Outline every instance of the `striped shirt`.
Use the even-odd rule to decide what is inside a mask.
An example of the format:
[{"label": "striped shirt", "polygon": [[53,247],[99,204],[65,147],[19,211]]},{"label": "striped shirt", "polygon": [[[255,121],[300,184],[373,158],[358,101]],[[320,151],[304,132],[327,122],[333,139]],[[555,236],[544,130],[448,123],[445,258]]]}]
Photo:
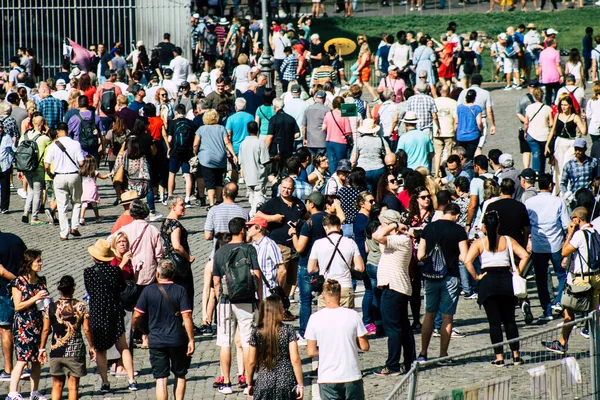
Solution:
[{"label": "striped shirt", "polygon": [[[281,251],[275,242],[268,237],[264,236],[257,242],[253,242],[253,246],[256,248],[258,262],[261,272],[271,287],[273,288],[278,285],[277,276],[278,265],[283,264],[283,257]],[[272,294],[272,293],[263,283],[263,298],[264,298]]]},{"label": "striped shirt", "polygon": [[288,81],[297,80],[297,74],[298,60],[295,55],[291,54],[284,59],[280,69],[282,75],[282,79]]},{"label": "striped shirt", "polygon": [[216,244],[216,233],[229,233],[229,221],[236,217],[244,218],[247,222],[249,219],[249,215],[248,210],[245,209],[236,204],[230,203],[221,203],[221,204],[211,207],[207,215],[204,230],[213,234],[213,247],[209,259],[212,259],[214,255],[214,248]]},{"label": "striped shirt", "polygon": [[387,237],[387,244],[382,252],[377,271],[377,283],[379,287],[386,286],[390,289],[408,296],[412,296],[412,289],[411,280],[409,274],[409,265],[412,254],[412,247],[410,237],[406,235],[391,235]]}]

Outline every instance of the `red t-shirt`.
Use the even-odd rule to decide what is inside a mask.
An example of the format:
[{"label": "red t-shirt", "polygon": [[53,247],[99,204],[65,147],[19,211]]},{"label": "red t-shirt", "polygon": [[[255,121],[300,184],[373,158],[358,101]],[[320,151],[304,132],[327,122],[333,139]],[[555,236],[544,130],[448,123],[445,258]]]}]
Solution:
[{"label": "red t-shirt", "polygon": [[[131,261],[130,261],[121,269],[124,279],[127,280],[134,280],[134,276],[133,267]],[[115,266],[119,268],[121,260],[119,259],[115,256],[111,262],[111,266]]]},{"label": "red t-shirt", "polygon": [[119,216],[112,227],[111,234],[113,234],[119,230],[120,228],[129,224],[134,221],[134,219],[131,215],[127,214],[122,214],[124,215]]},{"label": "red t-shirt", "polygon": [[405,208],[406,209],[410,208],[409,207],[410,197],[411,197],[407,190],[404,190],[400,192],[397,197]]},{"label": "red t-shirt", "polygon": [[162,137],[162,129],[164,125],[164,120],[160,117],[151,117],[147,120],[149,120],[149,128],[150,134],[152,137],[154,141],[160,141]]}]

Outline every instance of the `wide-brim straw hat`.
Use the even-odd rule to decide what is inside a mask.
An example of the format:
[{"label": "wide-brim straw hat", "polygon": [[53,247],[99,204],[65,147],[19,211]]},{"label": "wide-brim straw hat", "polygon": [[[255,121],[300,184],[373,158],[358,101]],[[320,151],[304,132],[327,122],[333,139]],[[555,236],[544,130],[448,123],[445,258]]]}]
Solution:
[{"label": "wide-brim straw hat", "polygon": [[112,261],[114,257],[114,253],[108,241],[104,239],[98,239],[93,246],[88,247],[88,251],[91,256],[95,259],[101,261],[108,262]]}]

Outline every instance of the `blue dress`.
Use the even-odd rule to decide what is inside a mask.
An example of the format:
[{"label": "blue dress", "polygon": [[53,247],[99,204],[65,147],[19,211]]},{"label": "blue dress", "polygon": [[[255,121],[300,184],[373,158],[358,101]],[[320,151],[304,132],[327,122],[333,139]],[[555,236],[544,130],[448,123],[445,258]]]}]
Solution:
[{"label": "blue dress", "polygon": [[422,45],[415,50],[412,60],[415,67],[415,81],[418,82],[418,73],[423,70],[427,71],[427,82],[430,84],[436,84],[433,68],[433,64],[436,60],[436,56],[432,49],[426,46]]}]

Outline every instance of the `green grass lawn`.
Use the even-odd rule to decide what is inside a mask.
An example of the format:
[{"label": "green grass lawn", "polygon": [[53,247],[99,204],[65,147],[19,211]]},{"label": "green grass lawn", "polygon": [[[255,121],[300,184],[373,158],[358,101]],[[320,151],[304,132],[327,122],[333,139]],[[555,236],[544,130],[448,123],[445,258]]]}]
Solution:
[{"label": "green grass lawn", "polygon": [[[367,34],[370,46],[373,51],[377,48],[382,33],[389,33],[395,36],[398,30],[409,30],[426,33],[439,40],[440,34],[444,33],[448,22],[455,21],[458,26],[458,33],[462,34],[474,31],[485,32],[490,39],[495,39],[497,35],[505,31],[508,26],[516,27],[520,24],[535,23],[539,31],[544,28],[555,28],[559,33],[557,37],[560,49],[570,49],[574,47],[581,49],[583,37],[587,26],[595,27],[594,21],[600,19],[600,8],[588,8],[562,11],[553,13],[545,12],[512,12],[485,14],[467,13],[450,16],[441,16],[437,15],[427,16],[361,17],[346,19],[337,17],[318,20],[314,21],[313,32],[318,32],[323,42],[336,37],[343,37],[355,40],[358,34]],[[493,63],[489,55],[489,46],[484,53],[484,78],[489,81],[492,76]],[[357,51],[355,53],[345,57],[346,61],[352,62],[356,59]],[[596,33],[600,34],[599,28]]]}]

